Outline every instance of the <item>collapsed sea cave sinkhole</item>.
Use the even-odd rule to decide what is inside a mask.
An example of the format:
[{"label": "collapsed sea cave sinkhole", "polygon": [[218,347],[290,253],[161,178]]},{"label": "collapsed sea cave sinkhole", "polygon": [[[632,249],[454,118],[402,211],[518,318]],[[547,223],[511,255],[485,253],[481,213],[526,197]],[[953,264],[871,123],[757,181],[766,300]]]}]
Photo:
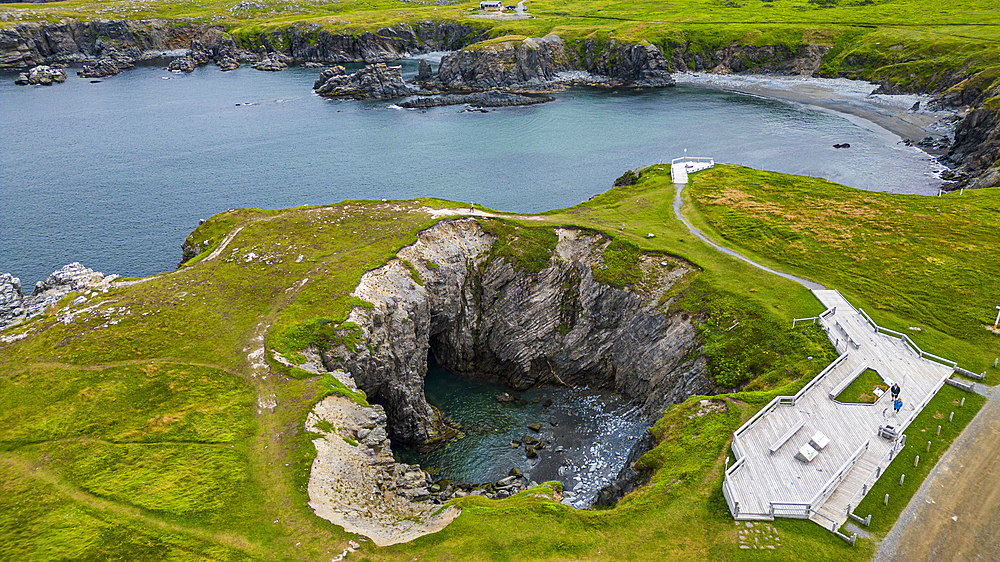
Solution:
[{"label": "collapsed sea cave sinkhole", "polygon": [[[340,343],[320,351],[329,369],[344,367],[373,402],[384,406],[394,451],[410,464],[416,461],[452,481],[467,484],[495,482],[516,467],[535,482],[560,480],[571,493],[567,503],[587,508],[600,493],[603,503],[612,500],[600,489],[617,477],[637,442],[650,446],[645,430],[669,404],[683,402],[689,395],[709,393],[716,387],[706,371],[697,327],[686,314],[671,313],[671,289],[678,281],[697,274],[696,265],[664,254],[632,255],[638,281],[631,287],[615,287],[600,275],[606,255],[614,255],[611,237],[598,232],[563,227],[501,228],[469,218],[442,221],[418,234],[416,242],[399,250],[394,260],[364,274],[352,295],[369,304],[354,307],[345,324],[364,346]],[[498,254],[496,250],[533,239],[546,243],[540,268],[526,268],[517,254]],[[524,437],[546,443],[529,460]],[[499,401],[497,396],[518,392],[517,401]],[[405,444],[425,453],[402,451]],[[455,440],[457,426],[464,435]]]},{"label": "collapsed sea cave sinkhole", "polygon": [[[399,462],[420,465],[437,479],[447,479],[457,483],[477,484],[496,481],[507,476],[512,468],[516,468],[534,482],[559,481],[564,485],[564,504],[585,509],[593,504],[601,489],[614,480],[627,461],[630,452],[651,422],[638,406],[617,393],[585,386],[544,386],[519,392],[502,383],[471,375],[452,372],[439,365],[431,352],[424,386],[425,398],[460,432],[454,438],[422,452],[415,448],[394,444],[393,452]],[[528,458],[530,440],[538,440],[542,447],[534,446],[537,457]],[[538,432],[528,426],[540,425]]]}]

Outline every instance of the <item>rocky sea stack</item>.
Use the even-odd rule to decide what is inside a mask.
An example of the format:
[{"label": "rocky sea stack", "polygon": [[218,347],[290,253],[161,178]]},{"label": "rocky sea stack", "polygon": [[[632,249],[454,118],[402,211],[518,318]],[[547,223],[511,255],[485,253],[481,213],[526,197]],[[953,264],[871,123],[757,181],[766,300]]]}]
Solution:
[{"label": "rocky sea stack", "polygon": [[348,74],[343,66],[335,66],[322,71],[319,78],[314,84],[313,89],[322,96],[356,99],[389,99],[407,96],[413,93],[403,80],[400,66],[387,66],[384,62],[371,65],[367,65],[353,74]]}]

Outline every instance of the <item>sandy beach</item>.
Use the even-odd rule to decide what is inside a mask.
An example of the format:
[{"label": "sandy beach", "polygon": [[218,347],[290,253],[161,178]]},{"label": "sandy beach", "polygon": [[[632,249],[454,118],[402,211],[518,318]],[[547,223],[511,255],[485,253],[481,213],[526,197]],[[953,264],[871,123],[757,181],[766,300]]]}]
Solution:
[{"label": "sandy beach", "polygon": [[838,78],[788,77],[753,75],[718,75],[702,73],[684,73],[673,75],[678,84],[693,84],[811,106],[866,120],[895,134],[903,140],[916,142],[929,136],[936,139],[948,137],[953,130],[958,111],[937,109],[931,95],[898,95],[872,94],[879,86],[868,82]]}]

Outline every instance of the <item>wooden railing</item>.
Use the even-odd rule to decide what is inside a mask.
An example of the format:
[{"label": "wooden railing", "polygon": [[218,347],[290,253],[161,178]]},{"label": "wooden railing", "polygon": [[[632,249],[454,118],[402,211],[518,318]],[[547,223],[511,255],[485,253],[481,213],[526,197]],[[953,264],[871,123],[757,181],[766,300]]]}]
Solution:
[{"label": "wooden railing", "polygon": [[810,506],[819,507],[833,492],[855,465],[862,455],[868,450],[870,439],[858,447],[858,448],[848,461],[843,464],[834,475],[830,477],[824,487],[819,490],[809,502]]},{"label": "wooden railing", "polygon": [[900,338],[913,351],[920,357],[958,370],[957,363],[953,361],[922,350],[908,335],[897,331],[882,327],[875,323],[866,312],[859,308],[858,311],[867,321],[873,328],[876,333],[882,333],[891,335]]}]

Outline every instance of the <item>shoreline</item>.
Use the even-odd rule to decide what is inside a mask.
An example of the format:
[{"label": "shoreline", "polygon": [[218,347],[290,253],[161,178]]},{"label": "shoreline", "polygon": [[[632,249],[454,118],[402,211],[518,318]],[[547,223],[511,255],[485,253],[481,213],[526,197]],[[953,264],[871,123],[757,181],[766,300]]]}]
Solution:
[{"label": "shoreline", "polygon": [[[887,95],[871,93],[879,86],[868,82],[843,78],[823,78],[769,75],[718,75],[703,73],[674,73],[674,78],[678,85],[695,85],[816,107],[866,120],[909,142],[915,143],[927,137],[950,140],[956,124],[962,116],[959,111],[942,109],[925,109],[935,102],[935,98],[928,94]],[[942,151],[924,151],[938,157]],[[919,104],[919,109],[913,111],[914,104]]]}]

